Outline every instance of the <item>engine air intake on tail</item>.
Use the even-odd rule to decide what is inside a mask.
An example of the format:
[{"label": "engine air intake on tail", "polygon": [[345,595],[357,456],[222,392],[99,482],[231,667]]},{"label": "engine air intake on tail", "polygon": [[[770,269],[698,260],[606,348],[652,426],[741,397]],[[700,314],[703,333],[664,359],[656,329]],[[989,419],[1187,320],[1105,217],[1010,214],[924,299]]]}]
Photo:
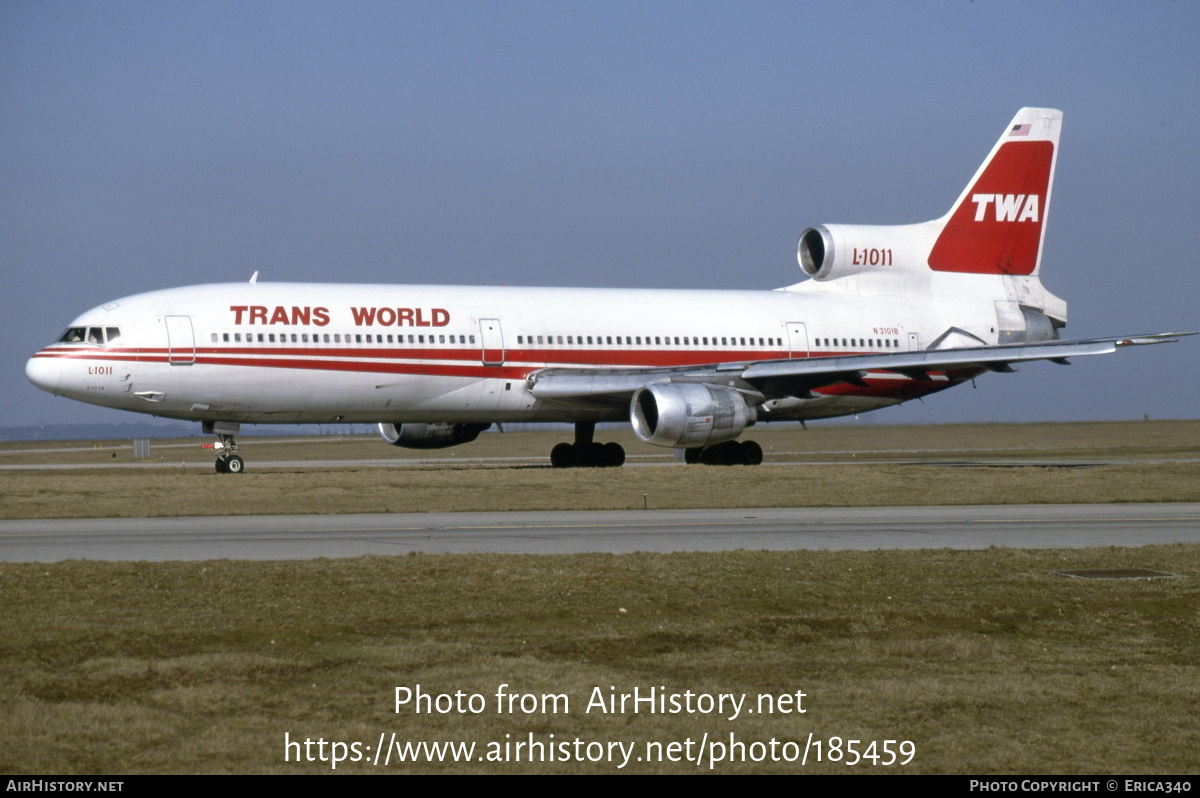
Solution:
[{"label": "engine air intake on tail", "polygon": [[824,281],[864,272],[892,270],[907,263],[908,237],[905,233],[908,226],[835,225],[818,225],[805,230],[798,242],[797,259],[803,272],[815,280]]}]

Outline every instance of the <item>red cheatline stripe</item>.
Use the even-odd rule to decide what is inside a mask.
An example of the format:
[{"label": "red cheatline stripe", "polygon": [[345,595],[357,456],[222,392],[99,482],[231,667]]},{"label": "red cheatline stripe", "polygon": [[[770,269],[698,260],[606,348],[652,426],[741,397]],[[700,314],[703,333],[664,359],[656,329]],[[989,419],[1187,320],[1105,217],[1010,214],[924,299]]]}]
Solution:
[{"label": "red cheatline stripe", "polygon": [[195,363],[204,365],[253,366],[257,367],[308,370],[444,376],[483,377],[502,379],[522,379],[539,367],[523,366],[484,366],[477,363],[472,364],[452,365],[437,363],[409,362],[323,361],[278,358],[266,359],[230,359],[210,357],[198,357]]},{"label": "red cheatline stripe", "polygon": [[[177,358],[186,357],[237,356],[296,358],[336,358],[464,361],[468,363],[481,361],[481,349],[383,348],[378,349],[291,347],[201,347],[170,350],[163,348],[147,348],[91,349],[46,347],[33,357],[60,357],[66,359],[157,360],[171,353]],[[504,360],[549,366],[572,366],[605,367],[609,366],[658,367],[704,365],[733,362],[753,362],[792,359],[789,353],[776,350],[606,349],[543,349],[507,348]],[[811,351],[807,358],[886,353],[870,351]],[[799,355],[794,359],[803,359],[806,355]]]},{"label": "red cheatline stripe", "polygon": [[[346,350],[339,360],[333,350],[312,349],[302,350],[275,349],[225,350],[201,349],[194,353],[195,364],[338,371],[426,374],[520,378],[537,369],[574,366],[587,368],[699,366],[740,360],[753,361],[782,358],[763,358],[761,353],[592,350],[573,353],[538,351],[507,352],[505,366],[483,366],[475,351],[438,350]],[[75,360],[97,360],[105,362],[169,362],[167,349],[130,349],[117,351],[44,349],[33,356]],[[870,371],[890,380],[907,379],[886,370]],[[170,353],[177,360],[194,357],[190,350]],[[564,361],[563,354],[578,354],[579,361]],[[555,355],[558,359],[535,357],[538,355]],[[979,374],[978,370],[970,370],[968,376]],[[731,353],[747,356],[730,358]]]},{"label": "red cheatline stripe", "polygon": [[[194,351],[197,356],[222,356],[247,355],[257,357],[279,356],[286,358],[309,357],[336,358],[481,361],[481,349],[411,348],[393,348],[365,349],[361,348],[263,347],[189,347],[172,350],[164,348],[92,349],[59,349],[48,347],[33,356],[54,356],[69,359],[105,359],[128,360],[173,353],[175,357],[190,356]],[[788,353],[779,351],[739,350],[676,350],[544,349],[506,348],[505,360],[553,365],[614,366],[660,366],[705,365],[725,362],[788,359]]]},{"label": "red cheatline stripe", "polygon": [[[299,358],[227,358],[198,355],[195,363],[203,365],[215,365],[380,374],[444,376],[523,380],[532,372],[543,367],[535,365],[484,366],[475,362],[456,364],[417,362],[375,362],[362,359],[344,360],[315,360]],[[889,372],[870,372],[878,376],[867,376],[867,387],[840,383],[821,387],[817,392],[828,395],[845,395],[910,399],[943,389],[978,374],[979,369],[950,371],[944,376],[931,373],[932,381],[917,381]],[[165,354],[148,358],[144,356],[136,362],[167,363]],[[52,357],[56,354],[43,352],[35,355]]]}]

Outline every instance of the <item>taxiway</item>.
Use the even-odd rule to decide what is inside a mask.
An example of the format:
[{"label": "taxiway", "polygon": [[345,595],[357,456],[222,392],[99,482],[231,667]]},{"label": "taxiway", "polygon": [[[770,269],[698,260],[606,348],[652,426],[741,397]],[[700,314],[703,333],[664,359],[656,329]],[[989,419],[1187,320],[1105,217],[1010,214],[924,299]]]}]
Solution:
[{"label": "taxiway", "polygon": [[278,560],[428,553],[573,553],[594,552],[768,550],[980,549],[995,546],[1019,548],[1064,548],[1200,542],[1200,503],[1130,504],[688,510],[198,517],[169,518],[22,520],[0,521],[0,562],[51,562],[75,559],[143,561],[230,559]]}]

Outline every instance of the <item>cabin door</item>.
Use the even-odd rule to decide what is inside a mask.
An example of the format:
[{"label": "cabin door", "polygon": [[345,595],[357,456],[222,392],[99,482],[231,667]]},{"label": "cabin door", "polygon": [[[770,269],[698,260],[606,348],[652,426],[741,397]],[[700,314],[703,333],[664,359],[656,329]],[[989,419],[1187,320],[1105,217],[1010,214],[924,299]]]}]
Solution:
[{"label": "cabin door", "polygon": [[190,316],[166,316],[165,320],[168,343],[168,363],[172,365],[191,365],[195,363],[196,355],[195,340]]},{"label": "cabin door", "polygon": [[805,323],[790,322],[785,324],[787,332],[789,349],[789,356],[793,358],[802,358],[810,356],[810,352],[806,327]]},{"label": "cabin door", "polygon": [[482,343],[482,362],[484,366],[500,366],[504,364],[505,351],[500,321],[496,319],[480,319],[479,324]]}]

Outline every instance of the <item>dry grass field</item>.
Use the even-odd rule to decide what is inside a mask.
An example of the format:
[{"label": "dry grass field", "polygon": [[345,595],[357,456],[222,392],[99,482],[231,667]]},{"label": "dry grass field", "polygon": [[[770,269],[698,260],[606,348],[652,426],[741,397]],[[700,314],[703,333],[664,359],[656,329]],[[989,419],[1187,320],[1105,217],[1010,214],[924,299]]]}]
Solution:
[{"label": "dry grass field", "polygon": [[[232,562],[0,564],[0,771],[16,774],[241,773],[330,773],[339,752],[338,773],[858,773],[1195,773],[1200,761],[1200,546],[1179,545],[1118,549],[577,555],[424,555],[267,563]],[[245,441],[248,473],[232,477],[193,467],[44,470],[0,472],[0,507],[6,517],[129,516],[236,513],[651,507],[1200,500],[1200,422],[884,428],[851,426],[755,432],[769,455],[760,468],[684,466],[628,445],[633,465],[620,469],[556,471],[542,464],[555,433],[488,435],[472,446],[436,453],[394,451],[376,440]],[[603,696],[653,688],[669,692],[777,698],[803,691],[805,712],[669,713],[587,711],[595,689]],[[126,450],[12,444],[0,449],[0,462],[131,462]],[[372,764],[382,734],[389,745],[396,742],[476,744],[471,760]],[[395,711],[395,688],[419,685],[429,693],[480,695],[479,713]],[[1057,575],[1062,569],[1143,567],[1179,575],[1153,580],[1082,580]],[[556,711],[496,711],[499,685],[514,693],[566,696]],[[155,456],[207,464],[212,456],[190,440],[178,449],[156,444]],[[554,762],[528,760],[515,743],[568,744]],[[914,744],[909,765],[883,765],[887,740]],[[847,767],[851,739],[878,755]],[[384,465],[323,466],[322,460],[384,459]],[[566,760],[563,753],[575,752],[604,754],[598,761]],[[809,748],[807,765],[782,760]],[[809,740],[821,741],[826,755],[818,762]],[[280,460],[315,462],[278,468]]]},{"label": "dry grass field", "polygon": [[[650,743],[717,741],[804,746],[808,740],[912,741],[916,754],[907,766],[783,761],[718,761],[712,772],[1121,773],[1195,773],[1200,734],[1195,708],[1200,700],[1200,550],[1193,545],[1128,550],[721,553],[617,556],[447,555],[276,563],[87,563],[0,565],[0,770],[11,773],[330,773],[332,762],[286,760],[285,737],[370,745],[369,760],[382,732],[403,741],[489,743],[532,739],[633,744],[641,757]],[[604,695],[641,689],[776,696],[804,691],[803,713],[667,714],[586,711],[596,687]],[[343,760],[338,773],[421,772],[708,772],[710,766],[684,762],[433,762],[380,765]],[[487,705],[481,713],[395,711],[395,688],[420,686],[429,693],[479,693]],[[1094,581],[1059,577],[1055,569],[1137,565],[1186,575],[1181,579]],[[502,683],[513,693],[566,695],[562,711],[496,712],[494,695]]]},{"label": "dry grass field", "polygon": [[[201,439],[154,444],[154,459],[180,467],[8,471],[0,479],[0,518],[149,517],[178,515],[594,509],[1036,503],[1200,501],[1200,421],[919,427],[817,426],[806,432],[795,426],[752,430],[766,451],[766,463],[758,467],[685,466],[671,459],[670,451],[638,443],[627,430],[599,434],[600,439],[621,441],[629,453],[629,465],[620,469],[552,469],[546,460],[552,444],[569,436],[568,431],[486,434],[476,443],[448,450],[424,452],[391,448],[375,437],[301,440],[247,439],[241,449],[249,464],[245,475],[220,475],[208,469],[213,453],[200,448]],[[10,444],[0,447],[0,464],[133,465],[128,441],[103,446]],[[365,461],[347,467],[330,461]]]}]

